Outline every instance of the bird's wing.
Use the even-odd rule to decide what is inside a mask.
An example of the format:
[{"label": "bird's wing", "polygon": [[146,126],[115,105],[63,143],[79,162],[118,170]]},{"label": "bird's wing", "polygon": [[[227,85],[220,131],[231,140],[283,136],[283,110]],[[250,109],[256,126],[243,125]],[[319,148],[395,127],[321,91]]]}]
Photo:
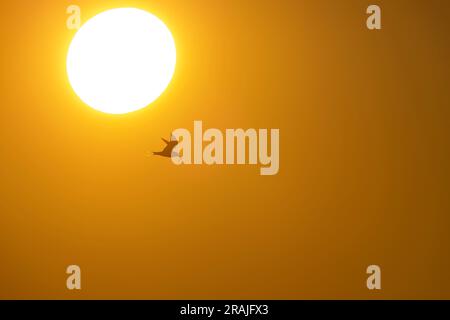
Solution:
[{"label": "bird's wing", "polygon": [[165,153],[170,153],[172,151],[173,147],[169,144],[160,152]]}]

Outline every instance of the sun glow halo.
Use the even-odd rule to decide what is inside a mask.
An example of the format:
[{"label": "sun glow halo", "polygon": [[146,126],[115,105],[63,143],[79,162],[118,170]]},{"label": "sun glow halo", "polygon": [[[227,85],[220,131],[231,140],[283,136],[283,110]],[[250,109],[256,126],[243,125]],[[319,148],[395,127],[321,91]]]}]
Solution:
[{"label": "sun glow halo", "polygon": [[160,96],[169,84],[174,73],[176,61],[176,53],[175,44],[171,33],[164,23],[155,16],[143,10],[132,8],[120,8],[106,11],[95,16],[86,22],[76,33],[71,43],[68,51],[66,68],[70,84],[75,92],[86,104],[95,109],[109,114],[121,114],[131,112],[146,107]]}]

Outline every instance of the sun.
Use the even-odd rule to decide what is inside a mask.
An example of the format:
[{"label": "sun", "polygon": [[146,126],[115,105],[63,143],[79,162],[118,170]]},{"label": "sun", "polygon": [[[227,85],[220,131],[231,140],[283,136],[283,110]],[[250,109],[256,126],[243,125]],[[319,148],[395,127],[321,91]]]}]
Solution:
[{"label": "sun", "polygon": [[146,107],[160,96],[168,86],[174,74],[176,62],[176,49],[174,40],[170,31],[159,18],[143,10],[132,8],[119,8],[103,12],[88,20],[76,33],[70,45],[67,56],[66,67],[69,81],[73,89],[82,101],[91,107],[102,112],[112,114],[125,114]]}]

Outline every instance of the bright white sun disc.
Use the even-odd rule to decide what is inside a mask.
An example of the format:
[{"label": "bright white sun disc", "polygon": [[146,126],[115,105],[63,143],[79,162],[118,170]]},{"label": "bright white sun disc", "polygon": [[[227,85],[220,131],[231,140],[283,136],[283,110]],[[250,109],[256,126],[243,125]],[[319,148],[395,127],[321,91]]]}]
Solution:
[{"label": "bright white sun disc", "polygon": [[164,23],[155,16],[143,10],[132,8],[120,8],[106,11],[95,16],[86,22],[78,31],[71,42],[68,53],[66,65],[69,81],[74,91],[86,104],[95,109],[109,114],[121,114],[131,112],[146,107],[160,96],[169,84],[174,73],[176,61],[176,53],[175,44],[171,33]]}]

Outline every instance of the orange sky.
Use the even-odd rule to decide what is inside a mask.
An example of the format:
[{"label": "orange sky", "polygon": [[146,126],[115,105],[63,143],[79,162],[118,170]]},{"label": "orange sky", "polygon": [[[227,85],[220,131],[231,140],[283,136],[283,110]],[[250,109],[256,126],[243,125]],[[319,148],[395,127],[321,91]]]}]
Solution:
[{"label": "orange sky", "polygon": [[[177,44],[177,66],[174,78],[165,93],[153,105],[134,113],[118,116],[103,114],[84,105],[70,88],[65,72],[66,53],[74,32],[66,28],[68,1],[17,1],[2,4],[0,24],[1,39],[0,192],[0,298],[128,298],[149,299],[180,298],[257,298],[276,299],[343,298],[450,298],[449,187],[449,49],[448,40],[449,6],[441,1],[377,1],[382,8],[382,31],[369,31],[365,26],[367,0],[254,1],[167,0],[147,1],[75,1],[81,8],[83,21],[106,9],[132,6],[147,10],[162,19],[171,30]],[[176,166],[167,159],[146,156],[146,152],[161,149],[161,139],[177,128],[192,128],[194,120],[202,120],[205,128],[280,128],[280,172],[273,176],[259,176],[259,166]],[[382,266],[382,292],[367,291],[365,268],[372,263]],[[82,290],[76,293],[65,288],[67,265],[78,264],[82,271]]]}]

